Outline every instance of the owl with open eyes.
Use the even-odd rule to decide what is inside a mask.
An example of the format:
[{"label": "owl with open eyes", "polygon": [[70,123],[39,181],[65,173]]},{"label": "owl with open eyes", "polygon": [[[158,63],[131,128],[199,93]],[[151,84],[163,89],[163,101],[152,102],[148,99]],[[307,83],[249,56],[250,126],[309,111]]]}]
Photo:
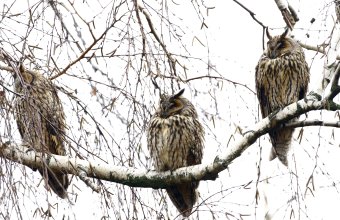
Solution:
[{"label": "owl with open eyes", "polygon": [[[307,64],[303,50],[297,41],[288,36],[289,30],[287,29],[282,35],[271,37],[267,28],[266,34],[268,38],[267,49],[261,57],[256,67],[255,79],[257,95],[259,101],[262,117],[264,118],[274,111],[281,109],[288,105],[305,97],[308,87],[309,79],[310,77],[308,64]],[[277,157],[286,166],[288,166],[287,154],[289,151],[294,128],[280,128],[269,131],[269,135],[273,146],[270,158],[272,160]],[[290,120],[295,122],[297,118]]]},{"label": "owl with open eyes", "polygon": [[[202,160],[204,133],[203,127],[198,120],[198,116],[195,108],[190,101],[182,96],[184,88],[174,95],[161,95],[159,106],[149,123],[147,134],[147,141],[149,150],[157,171],[172,171],[178,168],[200,164]],[[169,186],[166,190],[172,202],[183,216],[188,217],[191,213],[193,207],[197,199],[198,194],[197,189],[200,182],[192,182]]]}]

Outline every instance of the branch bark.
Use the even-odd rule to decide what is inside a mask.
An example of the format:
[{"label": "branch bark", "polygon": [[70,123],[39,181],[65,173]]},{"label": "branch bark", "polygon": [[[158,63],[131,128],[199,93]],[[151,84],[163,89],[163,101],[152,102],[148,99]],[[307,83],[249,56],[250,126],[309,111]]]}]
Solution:
[{"label": "branch bark", "polygon": [[289,4],[287,0],[274,0],[277,5],[277,6],[281,12],[284,20],[288,27],[292,30],[293,30],[295,24],[299,19],[296,12],[293,7]]},{"label": "branch bark", "polygon": [[291,119],[297,116],[313,110],[327,109],[334,110],[339,110],[340,108],[330,108],[328,99],[321,100],[321,96],[315,93],[310,93],[306,98],[290,105],[279,111],[273,113],[253,126],[236,144],[227,148],[223,155],[215,157],[214,161],[208,164],[204,164],[188,167],[178,169],[172,172],[157,172],[149,170],[147,171],[129,167],[115,166],[111,164],[107,164],[101,161],[89,160],[84,160],[77,158],[70,158],[66,156],[51,155],[43,157],[41,153],[32,150],[22,145],[3,143],[0,146],[0,156],[27,166],[36,168],[46,164],[51,170],[61,170],[67,173],[79,176],[84,176],[84,171],[88,177],[96,178],[126,185],[133,187],[145,187],[157,189],[180,183],[201,180],[214,180],[218,177],[218,173],[224,170],[238,157],[261,136],[265,134],[270,130]]},{"label": "branch bark", "polygon": [[321,126],[330,127],[340,128],[340,121],[328,121],[312,120],[308,120],[306,121],[302,121],[290,122],[284,125],[283,127],[297,128],[298,127],[317,126]]}]

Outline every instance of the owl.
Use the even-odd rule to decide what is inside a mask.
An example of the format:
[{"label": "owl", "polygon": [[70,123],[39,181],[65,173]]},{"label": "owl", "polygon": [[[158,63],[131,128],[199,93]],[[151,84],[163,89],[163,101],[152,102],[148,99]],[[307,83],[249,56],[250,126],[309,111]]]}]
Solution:
[{"label": "owl", "polygon": [[[178,168],[200,164],[202,160],[204,136],[204,128],[198,120],[198,116],[194,106],[190,101],[182,96],[184,88],[174,95],[161,95],[159,106],[149,123],[147,134],[148,149],[153,160],[157,171],[172,171]],[[199,182],[189,182],[191,183],[176,184],[165,189],[171,200],[178,210],[184,217],[188,217],[191,213],[193,206],[197,200],[198,194],[197,187],[198,189]]]},{"label": "owl", "polygon": [[340,0],[336,0],[334,1],[335,3],[335,8],[337,20],[338,23],[340,23]]},{"label": "owl", "polygon": [[[260,105],[262,116],[264,118],[274,111],[281,109],[288,105],[305,97],[308,88],[309,78],[309,68],[303,51],[300,45],[293,39],[288,36],[289,30],[287,29],[282,35],[271,37],[267,29],[267,34],[268,40],[267,45],[267,49],[261,57],[256,67],[255,79],[257,95]],[[292,136],[294,129],[290,128],[280,128],[278,129],[274,129],[269,132],[269,135],[273,146],[270,158],[271,161],[276,157],[286,166],[288,166],[287,156],[290,146]],[[295,122],[297,118],[290,120]]]},{"label": "owl", "polygon": [[[21,66],[19,73],[14,75],[14,86],[15,92],[19,94],[16,98],[15,103],[15,116],[20,135],[21,135],[23,142],[36,151],[43,153],[45,159],[50,153],[60,155],[66,155],[64,139],[65,135],[65,117],[62,105],[57,93],[56,89],[52,82],[37,72],[27,71]],[[67,190],[69,183],[68,176],[61,171],[52,171],[46,166],[42,166],[45,168],[38,169],[41,175],[46,179],[49,186],[59,197],[66,198],[67,194],[66,190]]]}]

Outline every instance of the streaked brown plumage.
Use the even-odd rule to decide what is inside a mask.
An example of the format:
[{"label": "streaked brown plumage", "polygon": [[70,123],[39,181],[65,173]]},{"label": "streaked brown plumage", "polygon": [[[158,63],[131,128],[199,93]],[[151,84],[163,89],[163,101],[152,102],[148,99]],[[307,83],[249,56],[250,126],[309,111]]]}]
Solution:
[{"label": "streaked brown plumage", "polygon": [[[197,113],[191,102],[182,96],[184,89],[183,89],[176,94],[170,96],[168,95],[162,95],[160,101],[159,106],[156,112],[152,117],[148,127],[147,138],[148,148],[153,159],[157,171],[161,171],[174,170],[178,168],[183,167],[200,164],[202,160],[204,134],[204,130],[198,119]],[[199,182],[192,182],[172,186],[166,189],[167,192],[171,200],[182,215],[186,217],[190,215],[194,204],[197,200],[198,193],[197,190]]]},{"label": "streaked brown plumage", "polygon": [[335,4],[335,8],[337,20],[338,23],[340,23],[340,0],[335,0],[334,2]]},{"label": "streaked brown plumage", "polygon": [[[283,108],[288,105],[301,99],[305,96],[308,88],[309,78],[309,70],[308,65],[305,60],[305,55],[300,45],[293,39],[287,36],[289,31],[287,29],[282,35],[273,37],[270,36],[267,29],[267,35],[269,40],[267,44],[267,49],[261,57],[256,67],[256,85],[257,95],[260,105],[262,116],[264,118],[274,111]],[[271,160],[278,156],[279,160],[285,165],[288,166],[287,156],[290,146],[292,136],[294,129],[290,128],[283,128],[270,131],[269,133],[273,147],[271,156]],[[297,118],[291,120],[293,121],[297,120]]]},{"label": "streaked brown plumage", "polygon": [[[52,82],[44,77],[38,72],[25,71],[22,66],[20,69],[20,75],[15,75],[15,91],[22,95],[16,97],[16,119],[19,131],[24,143],[29,145],[32,148],[44,154],[46,156],[50,153],[60,155],[66,155],[66,152],[64,143],[65,129],[65,117],[62,105],[55,88]],[[43,169],[39,169],[39,171],[46,179],[50,187],[56,194],[62,198],[66,198],[68,192],[66,192],[69,182],[67,175],[61,172],[53,172],[46,167]]]}]

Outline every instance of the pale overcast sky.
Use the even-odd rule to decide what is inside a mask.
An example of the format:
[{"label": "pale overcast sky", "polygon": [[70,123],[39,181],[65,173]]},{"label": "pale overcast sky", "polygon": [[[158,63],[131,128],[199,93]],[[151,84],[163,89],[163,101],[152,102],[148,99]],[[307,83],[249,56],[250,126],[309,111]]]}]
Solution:
[{"label": "pale overcast sky", "polygon": [[[177,59],[188,68],[185,75],[189,78],[207,75],[220,76],[242,84],[250,89],[224,81],[211,83],[209,79],[195,80],[180,86],[186,88],[184,96],[190,99],[198,109],[200,120],[204,125],[206,132],[206,137],[203,163],[209,163],[226,148],[236,142],[241,136],[236,131],[238,126],[244,131],[259,120],[258,104],[255,93],[255,67],[262,52],[262,27],[254,21],[248,13],[233,1],[204,1],[205,6],[214,7],[207,12],[201,7],[206,27],[202,28],[197,13],[190,1],[165,1],[169,11],[169,15],[181,36],[181,43],[169,37],[167,28],[164,24],[160,25],[155,12],[151,17],[155,22],[155,28],[164,39],[170,53],[189,55],[198,59]],[[292,171],[297,174],[298,178],[292,174],[276,160],[269,162],[268,157],[271,146],[267,135],[255,143],[230,165],[229,169],[222,172],[217,180],[201,182],[199,189],[200,195],[198,212],[192,215],[192,219],[237,219],[258,219],[263,219],[267,212],[275,219],[337,219],[340,203],[340,195],[338,191],[340,156],[340,129],[313,127],[306,127],[300,144],[297,140],[300,129],[295,131],[291,157]],[[133,207],[133,199],[127,186],[124,191],[115,184],[103,181],[110,193],[112,204],[106,204],[99,194],[95,193],[77,178],[73,178],[73,185],[69,187],[70,201],[63,201],[53,195],[47,196],[42,183],[31,192],[29,188],[20,188],[18,197],[23,219],[40,219],[40,215],[34,215],[35,209],[40,206],[47,209],[47,200],[52,204],[58,203],[58,213],[53,207],[52,212],[55,219],[99,219],[103,216],[109,216],[109,219],[127,219],[126,210],[136,208],[141,213],[141,209],[149,210],[154,209],[165,213],[164,207],[157,190],[147,189],[135,189],[147,207]],[[334,6],[331,0],[302,0],[293,2],[300,19],[292,33],[296,39],[304,43],[315,46],[328,40],[334,24]],[[124,120],[128,118],[128,103],[122,101],[115,104],[114,114],[107,116],[101,111],[100,98],[90,95],[93,88],[87,81],[66,75],[55,80],[56,84],[77,90],[78,96],[95,116],[97,120],[111,131],[112,139],[109,139],[113,152],[118,145],[128,149],[129,137],[124,126]],[[30,33],[29,43],[43,48],[35,51],[35,56],[41,59],[43,65],[48,53],[52,55],[60,67],[64,67],[76,57],[70,48],[52,45],[48,36],[61,34],[61,27],[58,33],[52,33],[49,25],[54,25],[54,13],[41,13],[46,22],[40,26],[40,30],[33,29]],[[273,0],[243,0],[239,1],[256,14],[256,18],[271,28],[272,35],[281,34],[285,26],[282,17]],[[102,11],[101,7],[112,4],[111,1],[101,1],[101,6],[95,1],[76,1],[74,7],[85,20],[90,21],[95,16],[95,36],[99,37],[106,25],[109,8]],[[6,24],[0,25],[2,39],[5,33],[9,39],[16,39],[10,36],[26,36],[27,11],[28,5],[33,6],[37,1],[15,1],[11,10],[24,15],[5,20]],[[103,71],[109,74],[117,85],[123,86],[125,70],[130,76],[125,60],[107,58],[107,60],[98,59],[95,63]],[[311,68],[310,90],[317,88],[323,70],[324,58],[313,51],[305,51],[307,60]],[[68,131],[71,137],[79,137],[77,129],[78,119],[66,95],[60,94],[72,131]],[[83,64],[72,67],[71,75],[86,76],[82,75],[83,67],[94,80],[107,83],[107,77],[95,71],[84,59]],[[38,185],[40,178],[39,174],[28,169],[23,171],[16,167],[14,174],[15,179]],[[107,161],[120,165],[112,156],[109,148],[98,149],[95,137],[88,134],[89,142],[86,148],[96,148],[95,152]],[[322,111],[308,114],[308,119],[339,120],[335,113]],[[121,43],[114,40],[125,31],[117,29],[110,34],[110,40],[105,45],[105,52],[111,51]],[[147,94],[137,94],[147,105],[156,105],[158,97],[150,87]],[[87,46],[94,42],[83,22],[76,22],[82,38]],[[80,35],[74,31],[74,23],[71,16],[65,12],[62,16],[67,27],[76,37]],[[113,97],[118,93],[99,84],[93,84],[107,97]],[[148,156],[144,132],[140,136],[140,148]],[[178,213],[169,201],[169,219],[176,219]],[[146,164],[152,170],[152,163],[148,161],[144,163],[135,162],[134,166],[144,169]],[[138,32],[137,20],[131,19],[135,32],[126,37],[141,37],[132,35]],[[123,41],[116,53],[127,51],[127,46]],[[125,200],[119,202],[117,194],[127,193]],[[156,215],[150,215],[149,211],[144,215],[151,219],[156,219]],[[1,4],[9,6],[14,1],[6,0]],[[71,9],[70,4],[66,1],[61,1],[66,8]],[[260,203],[256,204],[256,189],[259,193]],[[0,211],[6,209],[7,205],[0,202]],[[147,1],[150,5],[155,4],[155,8],[159,8],[159,3]],[[132,76],[129,83],[136,83],[137,79]],[[258,176],[258,165],[261,158],[260,176]],[[178,66],[178,71],[184,76],[183,69]],[[28,172],[28,177],[24,178],[21,172]],[[132,61],[131,68],[140,65]],[[10,48],[6,43],[2,43],[1,47]],[[211,63],[212,69],[207,68],[207,63]],[[84,123],[91,130],[93,125]],[[42,11],[41,5],[36,11]],[[83,42],[77,38],[82,47]],[[113,140],[120,140],[116,144]],[[186,50],[181,45],[186,45]],[[313,17],[315,22],[311,23]]]}]

